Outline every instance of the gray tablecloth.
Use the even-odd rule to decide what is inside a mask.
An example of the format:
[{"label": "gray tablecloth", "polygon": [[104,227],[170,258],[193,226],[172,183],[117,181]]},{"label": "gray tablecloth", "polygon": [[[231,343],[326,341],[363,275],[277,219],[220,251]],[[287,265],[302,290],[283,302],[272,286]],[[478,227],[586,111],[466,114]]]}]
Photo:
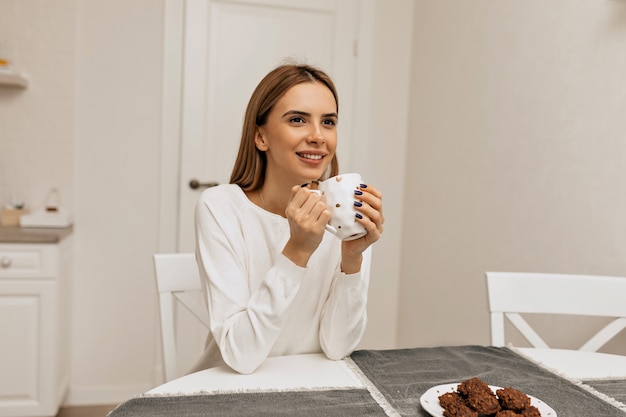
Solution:
[{"label": "gray tablecloth", "polygon": [[583,381],[586,385],[590,386],[596,390],[620,402],[626,406],[626,379],[620,379],[618,380],[587,380]]},{"label": "gray tablecloth", "polygon": [[[248,393],[185,396],[137,397],[122,404],[110,413],[108,417],[213,416],[295,416],[380,417],[391,415],[427,417],[419,402],[420,396],[432,386],[457,382],[477,376],[491,385],[512,386],[540,399],[553,408],[559,417],[624,417],[626,413],[607,401],[593,394],[589,388],[569,381],[533,363],[507,348],[472,346],[421,348],[376,351],[372,350],[357,351],[351,357],[352,362],[370,387],[370,391],[362,389],[315,391]],[[614,381],[586,381],[599,391],[620,400],[625,395],[623,383]],[[390,413],[385,412],[385,406],[390,406]]]},{"label": "gray tablecloth", "polygon": [[374,351],[370,350],[354,352],[352,359],[366,376],[378,389],[397,412],[402,416],[429,416],[419,405],[420,396],[432,386],[449,383],[454,383],[474,377],[479,377],[489,384],[499,386],[512,386],[540,399],[552,407],[559,417],[589,417],[593,416],[612,417],[624,417],[625,413],[582,387],[562,378],[524,358],[507,348],[472,346],[458,346],[454,347],[422,348],[399,350]]},{"label": "gray tablecloth", "polygon": [[155,397],[138,397],[125,402],[110,413],[108,417],[195,417],[214,416],[237,417],[309,416],[314,417],[387,417],[384,412],[365,389],[351,390],[253,393]]}]

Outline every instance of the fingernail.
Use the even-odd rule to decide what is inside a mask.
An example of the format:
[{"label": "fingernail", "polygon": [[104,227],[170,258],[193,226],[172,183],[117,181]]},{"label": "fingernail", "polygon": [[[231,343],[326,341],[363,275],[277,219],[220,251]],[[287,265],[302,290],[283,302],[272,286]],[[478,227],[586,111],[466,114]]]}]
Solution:
[{"label": "fingernail", "polygon": [[360,188],[367,188],[367,184],[360,184]]},{"label": "fingernail", "polygon": [[362,207],[362,203],[358,201],[355,201],[354,204],[354,206],[358,207]]},{"label": "fingernail", "polygon": [[303,188],[309,185],[311,183],[305,183],[301,185],[301,188]]},{"label": "fingernail", "polygon": [[359,190],[355,190],[354,194],[357,195],[362,195],[363,193],[363,192]]},{"label": "fingernail", "polygon": [[361,219],[363,218],[361,214],[359,213],[357,213],[355,214],[356,218]]}]

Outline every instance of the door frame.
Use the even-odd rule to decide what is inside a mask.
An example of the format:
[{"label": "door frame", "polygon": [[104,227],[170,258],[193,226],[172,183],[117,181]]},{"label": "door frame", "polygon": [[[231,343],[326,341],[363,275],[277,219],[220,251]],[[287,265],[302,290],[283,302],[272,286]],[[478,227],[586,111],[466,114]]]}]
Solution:
[{"label": "door frame", "polygon": [[[181,122],[184,26],[185,0],[164,0],[163,39],[161,135],[160,140],[159,200],[158,241],[156,251],[161,253],[178,252],[178,203],[179,195],[181,154],[180,150],[181,138]],[[354,138],[368,138],[369,130],[371,92],[369,88],[371,77],[375,7],[376,0],[359,0],[359,10],[356,52],[356,68],[358,68],[354,89],[354,116],[352,133]],[[367,146],[352,146],[350,158],[355,171],[363,170],[369,158]],[[367,139],[362,143],[370,143]]]}]

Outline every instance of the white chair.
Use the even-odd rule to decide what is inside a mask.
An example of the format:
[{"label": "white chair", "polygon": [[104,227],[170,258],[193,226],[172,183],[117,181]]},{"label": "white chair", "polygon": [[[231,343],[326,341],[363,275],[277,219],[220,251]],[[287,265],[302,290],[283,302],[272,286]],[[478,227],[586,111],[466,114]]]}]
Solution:
[{"label": "white chair", "polygon": [[208,329],[209,325],[208,314],[206,306],[198,300],[197,295],[203,290],[194,253],[173,253],[171,254],[154,254],[155,277],[159,294],[159,299],[161,322],[161,333],[164,375],[166,382],[178,377],[177,361],[176,324],[176,304],[180,303]]},{"label": "white chair", "polygon": [[[595,352],[626,328],[626,278],[618,277],[538,273],[486,272],[491,320],[491,343],[495,346],[505,346],[505,316],[513,325],[530,343],[534,348],[519,348],[521,352],[575,378],[594,377],[616,372],[621,375],[626,375],[626,356],[601,354],[586,354],[582,352]],[[551,349],[548,345],[520,314],[534,313],[608,317],[615,318],[589,339],[577,350]],[[613,360],[612,356],[616,356],[615,361],[619,369],[604,369],[586,361],[594,359],[598,361]]]}]

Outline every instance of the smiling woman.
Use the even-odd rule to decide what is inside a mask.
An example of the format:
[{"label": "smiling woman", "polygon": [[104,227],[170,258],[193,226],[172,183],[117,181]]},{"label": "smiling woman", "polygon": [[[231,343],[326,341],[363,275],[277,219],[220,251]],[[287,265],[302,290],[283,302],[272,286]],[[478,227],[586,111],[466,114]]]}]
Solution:
[{"label": "smiling woman", "polygon": [[382,195],[373,185],[361,184],[354,197],[358,213],[354,220],[365,227],[367,234],[359,239],[341,242],[325,230],[331,214],[323,198],[310,190],[310,183],[338,174],[337,147],[338,97],[332,80],[322,70],[306,65],[283,65],[270,72],[257,86],[247,106],[239,151],[231,177],[231,183],[207,189],[200,197],[196,209],[197,257],[208,304],[210,327],[205,353],[194,370],[225,364],[242,373],[252,373],[267,357],[304,353],[324,352],[330,359],[340,359],[350,354],[361,340],[366,324],[366,305],[369,276],[369,247],[379,239],[383,228]]}]

